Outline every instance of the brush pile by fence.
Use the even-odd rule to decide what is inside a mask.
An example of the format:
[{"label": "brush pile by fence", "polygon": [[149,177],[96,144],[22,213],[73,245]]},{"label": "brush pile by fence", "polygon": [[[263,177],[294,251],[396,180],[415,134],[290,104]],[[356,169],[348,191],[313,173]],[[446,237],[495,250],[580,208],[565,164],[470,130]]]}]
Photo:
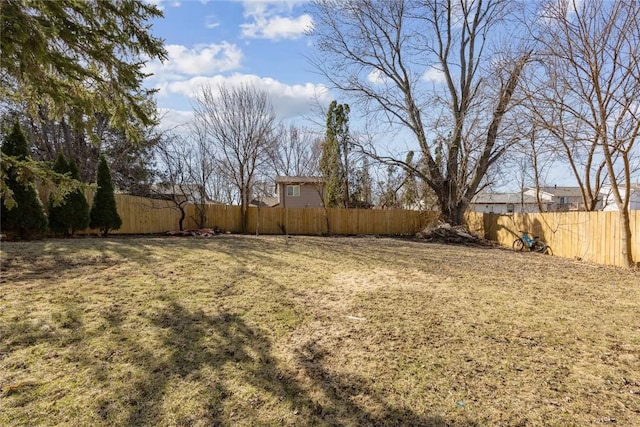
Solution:
[{"label": "brush pile by fence", "polygon": [[425,228],[417,233],[414,237],[437,243],[474,245],[487,246],[495,246],[495,243],[488,240],[483,239],[472,233],[464,226],[452,226],[447,223],[441,223],[434,226]]},{"label": "brush pile by fence", "polygon": [[216,228],[205,228],[201,229],[192,229],[177,231],[169,231],[164,234],[175,237],[213,237],[220,234],[224,234],[223,230]]}]

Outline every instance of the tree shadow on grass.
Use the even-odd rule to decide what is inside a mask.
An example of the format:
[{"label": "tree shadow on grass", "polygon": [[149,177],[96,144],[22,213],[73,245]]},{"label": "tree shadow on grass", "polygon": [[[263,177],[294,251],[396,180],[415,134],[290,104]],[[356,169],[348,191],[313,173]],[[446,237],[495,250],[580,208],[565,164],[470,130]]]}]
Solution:
[{"label": "tree shadow on grass", "polygon": [[[303,391],[286,375],[277,368],[277,362],[273,359],[269,340],[249,327],[239,315],[225,313],[210,315],[200,310],[190,311],[175,301],[169,300],[168,305],[146,318],[160,336],[160,345],[151,350],[134,334],[122,327],[124,317],[117,310],[108,316],[112,328],[125,336],[120,338],[122,347],[132,356],[129,360],[135,365],[135,380],[127,386],[125,400],[109,398],[98,402],[97,411],[105,421],[119,419],[122,425],[158,425],[168,422],[165,418],[169,416],[179,425],[188,425],[195,422],[206,425],[233,425],[235,420],[257,417],[259,406],[270,398],[290,404],[291,410],[305,404]],[[175,391],[177,384],[183,384],[184,401],[173,402],[173,407],[178,413],[168,413],[167,405],[172,406],[169,394]],[[255,389],[260,396],[246,401],[237,396],[245,388]],[[196,408],[190,413],[178,407],[182,404],[193,406],[195,401]],[[117,417],[124,407],[129,412],[124,419]]]},{"label": "tree shadow on grass", "polygon": [[34,320],[25,315],[18,317],[11,317],[0,322],[0,356],[38,345],[43,344],[54,346],[60,346],[69,345],[82,339],[84,326],[81,311],[73,300],[64,300],[57,306],[57,310],[51,312],[50,321],[51,325],[41,319]]},{"label": "tree shadow on grass", "polygon": [[[410,409],[393,407],[380,395],[368,388],[366,379],[355,375],[342,376],[330,373],[324,366],[324,351],[313,345],[306,345],[296,351],[294,362],[305,374],[306,379],[303,385],[293,372],[294,366],[285,366],[273,356],[271,341],[259,331],[251,327],[238,315],[229,313],[207,314],[201,311],[191,311],[172,299],[166,306],[148,317],[148,321],[155,327],[161,337],[161,344],[154,349],[149,348],[131,332],[121,328],[124,317],[116,312],[109,316],[112,329],[127,336],[119,337],[122,348],[131,354],[129,360],[138,372],[131,383],[125,385],[125,395],[117,399],[113,397],[99,401],[96,410],[105,422],[117,420],[123,425],[155,425],[166,424],[169,416],[177,425],[233,425],[237,423],[252,425],[323,425],[446,426],[451,424],[439,417],[427,417],[414,413]],[[354,402],[352,395],[356,392],[370,397],[377,409],[375,413]],[[167,402],[175,396],[176,384],[185,384],[182,390],[191,395],[183,401]],[[188,411],[180,405],[195,405],[195,409]]]},{"label": "tree shadow on grass", "polygon": [[[296,351],[296,361],[303,369],[306,375],[313,380],[314,384],[322,389],[324,395],[331,403],[322,410],[331,425],[386,426],[404,426],[443,427],[453,425],[453,423],[440,416],[431,416],[419,414],[408,408],[397,407],[390,404],[377,392],[371,389],[369,380],[357,374],[336,375],[327,368],[324,359],[329,353],[313,342],[308,342]],[[376,411],[367,410],[362,403],[358,403],[358,396],[365,396],[369,406],[376,407]],[[479,424],[471,421],[457,422],[454,425],[472,427]]]},{"label": "tree shadow on grass", "polygon": [[[39,390],[40,374],[32,371],[37,383],[25,382],[23,376],[14,376],[17,385],[0,390],[0,398],[7,398],[8,410],[39,412],[42,399],[58,400],[57,394],[65,395],[65,402],[58,401],[56,407],[68,413],[70,423],[100,425],[274,425],[301,425],[446,426],[455,424],[440,417],[418,413],[409,408],[392,405],[382,393],[373,389],[371,379],[355,373],[338,374],[326,364],[330,350],[307,343],[293,350],[291,362],[286,362],[286,356],[276,356],[270,338],[258,328],[250,325],[240,315],[226,312],[212,313],[190,309],[174,299],[166,296],[140,308],[120,302],[102,306],[98,315],[92,320],[84,319],[83,302],[63,304],[53,317],[56,325],[53,332],[44,332],[39,325],[28,322],[4,338],[1,352],[8,354],[19,350],[44,349],[53,359],[42,359],[38,364],[43,370],[51,360],[60,373],[50,391]],[[88,403],[83,413],[73,414],[74,408]],[[10,332],[12,324],[3,324],[2,332]],[[369,404],[363,404],[356,396],[364,397]],[[13,366],[15,373],[25,367]]]}]

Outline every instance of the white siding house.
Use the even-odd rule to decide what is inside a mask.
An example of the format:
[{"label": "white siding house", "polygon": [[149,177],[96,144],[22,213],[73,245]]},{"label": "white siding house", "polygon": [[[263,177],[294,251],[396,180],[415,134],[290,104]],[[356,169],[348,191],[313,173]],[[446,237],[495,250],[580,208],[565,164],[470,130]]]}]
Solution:
[{"label": "white siding house", "polygon": [[[581,211],[585,210],[582,194],[579,187],[546,186],[538,189],[532,188],[527,188],[521,193],[489,193],[481,192],[473,198],[470,205],[470,209],[477,212],[492,213],[526,213],[551,212]],[[602,203],[598,202],[596,209],[600,209]],[[540,203],[537,202],[539,197]]]},{"label": "white siding house", "polygon": [[[549,186],[539,187],[539,196],[546,206],[547,211],[563,212],[570,211],[584,211],[585,207],[581,191],[579,187]],[[524,193],[536,199],[536,188],[527,188]],[[596,206],[596,210],[600,209],[603,204],[599,201]]]},{"label": "white siding house", "polygon": [[[489,193],[481,192],[473,198],[470,204],[470,210],[477,212],[490,213],[535,213],[540,211],[536,202],[536,194],[538,194],[543,212],[585,211],[585,207],[579,187],[570,187],[551,186],[538,189],[528,188],[521,193]],[[595,210],[618,211],[610,186],[603,186]],[[640,210],[640,183],[632,186],[629,210]],[[621,190],[623,198],[627,190],[623,186]]]},{"label": "white siding house", "polygon": [[477,212],[502,214],[511,213],[533,213],[539,211],[535,198],[523,193],[487,193],[481,192],[474,197],[470,204],[470,210]]},{"label": "white siding house", "polygon": [[[603,186],[601,193],[603,197],[603,202],[604,206],[602,210],[607,211],[619,211],[618,207],[615,202],[610,186]],[[640,184],[636,184],[631,187],[631,190],[629,206],[629,210],[640,210]],[[620,187],[621,198],[626,196],[626,187]]]}]

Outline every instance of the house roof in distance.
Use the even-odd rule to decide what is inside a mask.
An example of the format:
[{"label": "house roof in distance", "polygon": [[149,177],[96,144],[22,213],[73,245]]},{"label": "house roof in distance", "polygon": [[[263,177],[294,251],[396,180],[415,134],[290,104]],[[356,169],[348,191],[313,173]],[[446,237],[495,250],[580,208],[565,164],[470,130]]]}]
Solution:
[{"label": "house roof in distance", "polygon": [[471,203],[476,204],[522,204],[520,203],[529,204],[535,204],[536,200],[535,198],[526,194],[516,193],[488,193],[480,192],[472,199]]},{"label": "house roof in distance", "polygon": [[277,184],[281,183],[286,184],[312,184],[323,183],[324,181],[323,177],[305,176],[277,176],[275,180]]},{"label": "house roof in distance", "polygon": [[266,207],[274,207],[279,205],[279,201],[277,197],[265,196],[267,197],[258,197],[251,200],[250,204],[251,206]]},{"label": "house roof in distance", "polygon": [[[570,187],[572,186],[544,186],[540,187],[540,191],[560,197],[560,196],[571,197],[582,197],[582,194],[580,188],[576,186]],[[531,189],[531,190],[535,191],[535,188]]]}]

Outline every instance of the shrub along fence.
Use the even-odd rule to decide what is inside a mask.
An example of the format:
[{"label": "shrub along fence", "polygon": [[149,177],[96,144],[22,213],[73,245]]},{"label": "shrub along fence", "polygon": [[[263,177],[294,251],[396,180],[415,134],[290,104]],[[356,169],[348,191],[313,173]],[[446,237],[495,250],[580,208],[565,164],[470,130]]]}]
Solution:
[{"label": "shrub along fence", "polygon": [[[538,236],[549,245],[551,255],[582,260],[607,265],[624,266],[622,255],[620,218],[618,212],[563,212],[565,213],[497,214],[468,213],[467,219],[470,230],[509,248],[515,239],[520,235],[519,231],[524,230]],[[634,262],[640,263],[640,211],[630,211],[630,218],[632,234],[632,255]]]}]

